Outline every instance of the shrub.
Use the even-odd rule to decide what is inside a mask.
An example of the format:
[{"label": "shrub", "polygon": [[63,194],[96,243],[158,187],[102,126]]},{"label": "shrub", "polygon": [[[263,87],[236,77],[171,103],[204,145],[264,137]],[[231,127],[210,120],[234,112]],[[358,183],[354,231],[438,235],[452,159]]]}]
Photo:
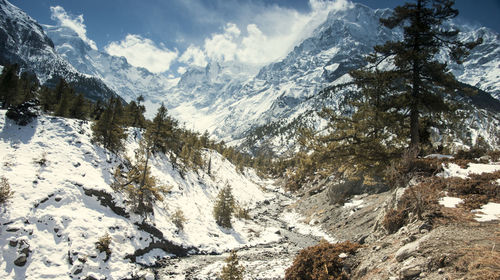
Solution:
[{"label": "shrub", "polygon": [[474,147],[469,150],[465,151],[466,150],[460,150],[456,153],[454,157],[457,159],[469,160],[473,160],[479,158],[487,153],[487,150],[484,148],[478,147]]},{"label": "shrub", "polygon": [[225,260],[226,264],[222,269],[222,270],[219,276],[222,280],[243,280],[244,271],[244,267],[243,266],[239,264],[239,259],[237,255],[235,250],[233,250],[230,254]]},{"label": "shrub", "polygon": [[286,270],[285,279],[292,280],[313,280],[322,279],[327,280],[348,279],[348,273],[344,268],[347,264],[344,258],[339,257],[342,253],[347,254],[354,254],[357,249],[361,247],[359,244],[347,241],[342,243],[332,244],[322,240],[318,245],[306,248],[300,251],[298,256],[295,259],[291,267]]},{"label": "shrub", "polygon": [[14,193],[11,189],[9,184],[8,179],[2,176],[1,178],[0,176],[0,205],[2,205],[6,203],[9,199],[11,199]]},{"label": "shrub", "polygon": [[47,165],[47,153],[45,152],[43,152],[40,158],[41,159],[34,159],[34,163],[38,164],[39,165],[41,166],[39,167],[43,167]]},{"label": "shrub", "polygon": [[25,126],[30,123],[33,119],[37,117],[39,113],[37,107],[39,102],[35,100],[31,100],[23,103],[17,106],[9,108],[6,113],[6,117],[13,120],[16,124],[21,126]]},{"label": "shrub", "polygon": [[105,235],[101,236],[97,242],[96,243],[96,249],[98,249],[100,253],[105,252],[106,252],[106,256],[105,260],[106,262],[109,258],[111,254],[111,247],[110,249],[111,241],[111,237],[108,232]]},{"label": "shrub", "polygon": [[180,230],[183,230],[184,223],[186,222],[186,219],[182,211],[183,210],[177,209],[175,213],[173,214],[172,219],[173,224]]},{"label": "shrub", "polygon": [[500,170],[492,173],[470,174],[469,177],[464,179],[460,178],[449,178],[445,186],[444,186],[449,193],[461,197],[464,201],[463,206],[467,209],[476,209],[492,200],[496,202],[500,202],[500,187],[498,181],[500,178]]},{"label": "shrub", "polygon": [[403,155],[401,159],[392,163],[385,171],[384,178],[386,183],[393,187],[405,187],[411,179],[416,176],[423,177],[429,177],[434,175],[438,173],[443,170],[442,163],[446,160],[435,158],[413,158],[409,152],[408,152]]},{"label": "shrub", "polygon": [[243,205],[235,204],[234,209],[233,211],[236,217],[240,219],[247,219],[247,220],[251,219],[251,218],[249,214],[250,209],[249,209]]},{"label": "shrub", "polygon": [[490,156],[491,160],[494,162],[498,162],[500,159],[500,150],[494,150],[496,151],[492,151],[488,152],[488,156]]},{"label": "shrub", "polygon": [[414,186],[407,188],[398,202],[397,209],[392,209],[387,212],[382,223],[383,227],[391,234],[395,232],[410,221],[410,213],[417,217],[420,220],[427,219],[431,219],[435,217],[441,216],[440,208],[437,202],[441,192],[444,188],[445,184],[441,178],[433,177],[426,180]]},{"label": "shrub", "polygon": [[387,230],[389,234],[395,233],[396,232],[407,223],[407,213],[404,211],[400,209],[396,210],[397,209],[391,209],[387,211],[387,212],[382,223],[383,227]]},{"label": "shrub", "polygon": [[479,280],[496,279],[500,279],[500,252],[492,249],[488,246],[481,246],[478,247],[462,249],[460,252],[464,254],[459,258],[455,264],[455,271],[464,272],[465,274],[463,279],[474,279]]}]

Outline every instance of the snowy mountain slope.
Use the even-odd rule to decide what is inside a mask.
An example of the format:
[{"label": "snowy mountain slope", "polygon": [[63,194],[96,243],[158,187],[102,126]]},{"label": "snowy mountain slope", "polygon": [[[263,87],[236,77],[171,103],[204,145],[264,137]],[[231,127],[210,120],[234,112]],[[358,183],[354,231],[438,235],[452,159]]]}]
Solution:
[{"label": "snowy mountain slope", "polygon": [[[179,254],[221,252],[229,249],[275,242],[281,238],[274,227],[266,227],[250,220],[234,220],[234,230],[226,230],[216,225],[212,212],[215,196],[226,183],[232,186],[234,196],[239,203],[252,209],[258,203],[273,197],[273,193],[266,193],[262,187],[271,183],[260,179],[249,169],[242,175],[236,171],[236,167],[214,152],[206,151],[204,155],[211,158],[212,168],[210,176],[203,170],[189,171],[182,177],[165,156],[158,156],[153,159],[152,173],[162,184],[173,186],[164,201],[154,204],[154,215],[145,220],[127,210],[126,197],[110,189],[113,168],[122,162],[120,158],[110,154],[90,141],[90,123],[81,121],[45,116],[41,116],[26,127],[19,127],[5,117],[5,111],[0,111],[0,151],[1,156],[0,176],[6,177],[15,193],[12,199],[2,208],[0,237],[1,257],[4,261],[0,263],[0,278],[5,279],[43,278],[62,279],[92,276],[99,279],[105,277],[114,279],[129,278],[140,269],[136,263],[152,264],[171,253]],[[105,253],[98,253],[94,243],[107,232],[111,237],[111,257],[105,262]],[[170,218],[177,209],[182,210],[187,220],[182,231],[177,230]],[[127,153],[131,156],[139,141],[132,136],[127,141]],[[27,254],[26,264],[19,266],[14,264],[23,254]]]},{"label": "snowy mountain slope", "polygon": [[75,31],[67,27],[61,26],[42,25],[48,36],[54,43],[56,52],[63,58],[69,62],[75,69],[81,73],[96,77],[103,81],[118,94],[127,101],[135,100],[141,93],[149,103],[160,103],[162,98],[168,94],[168,89],[177,83],[178,79],[169,78],[161,74],[153,74],[146,69],[130,65],[124,57],[116,57],[92,48],[89,44],[83,41]]},{"label": "snowy mountain slope", "polygon": [[55,52],[53,42],[48,38],[39,24],[25,13],[5,0],[0,0],[0,64],[11,64],[16,63],[20,65],[22,71],[35,73],[42,84],[53,86],[58,83],[60,78],[65,78],[79,92],[86,94],[86,96],[94,100],[101,98],[108,98],[115,93],[105,84],[97,78],[79,73],[75,68]]},{"label": "snowy mountain slope", "polygon": [[461,66],[456,64],[450,65],[452,72],[461,82],[474,86],[490,94],[497,99],[500,100],[500,34],[499,34],[485,27],[475,29],[465,26],[461,26],[457,27],[464,33],[460,34],[461,39],[465,41],[472,41],[483,37],[483,43],[475,48]]},{"label": "snowy mountain slope", "polygon": [[[402,35],[397,30],[393,31],[380,26],[378,18],[388,16],[390,9],[374,10],[360,4],[356,4],[346,10],[332,11],[324,22],[299,44],[283,59],[260,69],[246,65],[226,62],[210,61],[206,67],[191,67],[178,79],[178,83],[160,74],[153,74],[144,69],[130,66],[125,59],[107,55],[91,48],[70,30],[60,27],[46,26],[46,31],[55,43],[55,47],[61,58],[65,58],[80,72],[98,77],[127,100],[131,100],[141,94],[145,95],[149,114],[164,101],[172,115],[187,126],[201,132],[207,131],[217,138],[237,146],[245,141],[251,150],[256,143],[251,138],[259,138],[258,134],[272,130],[277,138],[264,140],[273,143],[276,147],[281,145],[289,138],[286,134],[296,134],[290,128],[306,122],[319,126],[321,121],[313,113],[327,105],[337,109],[343,98],[342,94],[325,98],[318,97],[318,93],[326,87],[347,81],[349,71],[365,64],[363,57],[372,51],[373,46],[389,40],[396,40]],[[466,26],[458,26],[464,31],[461,38],[468,40],[481,36],[485,42],[475,49],[463,65],[449,64],[452,71],[462,82],[475,86],[498,98],[500,94],[500,52],[499,34],[485,28],[474,29]],[[443,61],[448,61],[448,57],[442,56]]]},{"label": "snowy mountain slope", "polygon": [[[174,116],[201,131],[206,129],[217,137],[235,145],[242,143],[248,137],[267,126],[277,126],[283,130],[325,106],[336,106],[343,99],[341,95],[322,100],[316,97],[321,90],[330,85],[345,82],[350,78],[345,74],[365,64],[363,57],[372,51],[374,45],[383,43],[388,40],[397,40],[401,35],[398,30],[389,30],[379,25],[379,18],[388,16],[390,9],[374,10],[357,3],[352,8],[341,11],[332,11],[325,22],[315,29],[312,34],[292,50],[283,60],[263,67],[255,76],[234,78],[227,72],[211,79],[221,78],[224,82],[219,84],[211,82],[205,78],[214,67],[210,65],[205,69],[188,70],[177,87],[172,88],[172,92],[186,92],[185,79],[189,80],[189,95],[172,94],[166,99]],[[485,42],[475,49],[463,65],[450,64],[450,68],[460,81],[477,87],[498,97],[500,93],[500,78],[499,74],[500,56],[500,41],[497,33],[485,28],[475,29],[459,26],[464,32],[461,38],[468,40],[482,36]],[[446,62],[448,58],[442,57]]]}]

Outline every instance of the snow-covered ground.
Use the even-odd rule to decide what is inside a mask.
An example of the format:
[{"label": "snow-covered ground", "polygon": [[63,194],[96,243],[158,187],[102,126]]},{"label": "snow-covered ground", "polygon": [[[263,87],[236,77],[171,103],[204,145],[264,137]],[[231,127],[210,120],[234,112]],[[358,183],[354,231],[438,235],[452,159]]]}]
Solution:
[{"label": "snow-covered ground", "polygon": [[[444,171],[437,175],[446,178],[453,177],[468,178],[470,174],[492,173],[500,170],[500,164],[498,163],[481,164],[477,163],[469,163],[467,168],[461,168],[458,164],[449,163],[443,166]],[[476,214],[474,220],[481,222],[485,222],[497,220],[500,220],[500,203],[490,202],[477,209],[471,211]],[[446,195],[437,202],[442,206],[450,208],[456,208],[459,204],[464,202],[461,198],[451,197]],[[498,179],[496,183],[500,183]]]},{"label": "snow-covered ground", "polygon": [[[145,221],[139,216],[130,212],[124,194],[114,192],[110,187],[114,168],[122,162],[122,157],[111,154],[91,141],[90,122],[41,115],[25,127],[16,126],[11,120],[5,118],[5,111],[0,111],[0,176],[7,178],[14,195],[5,206],[1,206],[0,221],[0,279],[65,279],[92,276],[98,279],[120,279],[137,275],[153,276],[151,270],[144,270],[138,263],[150,265],[173,255],[161,246],[154,246],[160,243],[191,254],[222,253],[232,249],[270,248],[272,244],[283,243],[283,229],[290,229],[289,234],[294,234],[291,229],[295,227],[312,236],[299,235],[303,243],[317,241],[314,236],[328,237],[316,227],[297,222],[301,218],[294,214],[285,214],[282,221],[278,214],[271,217],[266,209],[274,207],[276,214],[293,199],[274,186],[272,181],[260,179],[253,170],[248,169],[241,173],[219,154],[213,151],[204,151],[204,157],[211,160],[211,174],[203,170],[192,170],[181,175],[164,154],[152,158],[152,173],[161,184],[171,186],[170,192],[164,195],[164,201],[154,204],[154,215],[150,215]],[[234,229],[228,230],[217,226],[212,214],[214,202],[219,190],[228,184],[232,187],[233,194],[238,203],[250,209],[260,207],[258,217],[251,220],[233,219]],[[96,241],[106,234],[111,237],[111,254],[109,260],[96,249]],[[282,275],[293,259],[293,251],[285,258],[276,261],[276,276]],[[172,221],[172,214],[181,209],[186,219],[183,230],[178,230]],[[139,140],[131,136],[126,141],[126,153],[131,159]],[[248,258],[245,262],[263,273],[266,262]],[[224,264],[221,259],[204,269],[206,275],[214,275],[214,271],[205,271],[218,268]],[[276,205],[269,203],[279,195],[287,199]],[[22,262],[23,255],[27,255],[26,264],[18,266],[15,262]],[[288,245],[281,245],[287,250]]]}]

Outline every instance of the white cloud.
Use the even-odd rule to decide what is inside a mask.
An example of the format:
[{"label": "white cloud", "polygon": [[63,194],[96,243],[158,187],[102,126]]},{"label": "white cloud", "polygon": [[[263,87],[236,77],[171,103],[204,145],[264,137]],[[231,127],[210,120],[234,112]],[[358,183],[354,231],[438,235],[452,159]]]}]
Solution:
[{"label": "white cloud", "polygon": [[[245,20],[247,24],[226,23],[222,32],[212,34],[204,40],[203,46],[190,46],[184,53],[179,61],[191,65],[201,66],[206,65],[206,61],[212,59],[220,61],[236,61],[246,64],[261,66],[281,59],[289,53],[292,49],[296,45],[307,36],[318,26],[325,21],[330,11],[347,9],[353,5],[349,0],[310,0],[310,12],[301,13],[294,9],[284,8],[277,5],[262,7],[254,7],[255,13],[250,15],[245,13]],[[238,26],[243,27],[244,33]]]},{"label": "white cloud", "polygon": [[208,57],[223,61],[232,61],[235,59],[236,53],[238,49],[238,40],[241,33],[238,27],[233,23],[228,23],[224,29],[224,33],[220,34],[212,34],[212,37],[205,39],[204,49]]},{"label": "white cloud", "polygon": [[68,15],[66,11],[60,6],[56,6],[54,7],[50,7],[51,13],[51,19],[58,21],[60,26],[68,27],[77,33],[80,38],[85,42],[93,49],[97,50],[96,43],[88,38],[86,34],[86,27],[84,23],[83,14],[75,17]]},{"label": "white cloud", "polygon": [[119,42],[112,42],[105,47],[105,51],[111,55],[120,56],[125,57],[130,64],[137,67],[143,67],[154,73],[160,73],[169,70],[171,64],[175,61],[178,56],[178,50],[173,51],[163,46],[158,46],[151,40],[147,38],[144,38],[139,35],[128,34],[125,39]]},{"label": "white cloud", "polygon": [[179,59],[179,62],[181,62],[185,63],[189,65],[205,67],[207,64],[206,56],[205,54],[200,48],[193,45],[190,45],[182,55]]},{"label": "white cloud", "polygon": [[182,75],[187,71],[186,67],[180,66],[179,68],[178,66],[177,72],[181,75]]}]

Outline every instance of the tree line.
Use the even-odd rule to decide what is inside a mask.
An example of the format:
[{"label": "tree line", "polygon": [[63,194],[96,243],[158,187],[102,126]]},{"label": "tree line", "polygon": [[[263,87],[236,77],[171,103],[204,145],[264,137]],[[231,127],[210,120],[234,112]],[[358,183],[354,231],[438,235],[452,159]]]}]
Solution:
[{"label": "tree line", "polygon": [[[208,132],[202,134],[183,128],[176,120],[169,116],[165,105],[161,105],[153,120],[147,120],[144,115],[146,110],[143,95],[127,103],[116,96],[106,100],[91,101],[81,93],[76,92],[68,82],[61,78],[53,89],[39,84],[36,75],[25,72],[20,73],[20,67],[16,64],[4,66],[0,79],[0,100],[1,108],[12,111],[29,109],[40,110],[47,114],[63,117],[92,121],[93,140],[112,152],[118,153],[124,150],[123,140],[128,136],[128,127],[134,127],[145,131],[146,135],[155,134],[156,139],[151,151],[155,153],[160,152],[167,154],[175,164],[184,170],[211,166],[211,161],[204,162],[201,155],[203,149],[216,150],[227,159],[237,166],[238,170],[243,171],[244,167],[255,167],[264,172],[268,169],[263,166],[272,160],[261,156],[255,158],[221,142],[217,142],[210,139]],[[19,115],[24,115],[22,111]],[[15,118],[15,114],[10,114]]]}]

